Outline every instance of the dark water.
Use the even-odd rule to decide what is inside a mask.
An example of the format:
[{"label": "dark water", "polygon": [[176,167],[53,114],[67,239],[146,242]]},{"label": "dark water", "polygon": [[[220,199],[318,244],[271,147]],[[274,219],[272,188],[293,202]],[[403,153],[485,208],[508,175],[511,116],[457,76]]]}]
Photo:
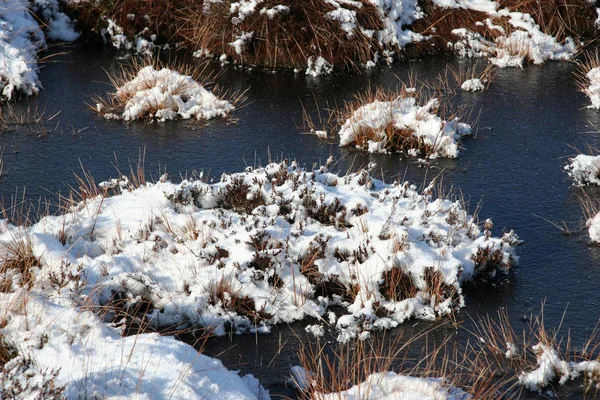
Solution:
[{"label": "dark water", "polygon": [[[46,65],[41,74],[44,89],[40,95],[15,104],[15,110],[37,107],[49,116],[61,110],[59,129],[43,138],[21,129],[0,133],[0,145],[4,150],[4,175],[0,179],[0,195],[7,199],[19,188],[27,187],[26,198],[50,197],[74,183],[73,172],[80,172],[80,162],[100,181],[115,176],[115,158],[122,170],[129,170],[129,160],[136,159],[141,148],[145,148],[146,172],[156,177],[163,168],[173,174],[202,169],[215,177],[224,172],[236,172],[248,165],[265,164],[269,158],[294,158],[307,166],[324,161],[331,153],[338,161],[339,171],[377,161],[385,180],[405,178],[419,184],[443,171],[445,185],[460,189],[473,205],[483,200],[480,216],[493,218],[495,234],[500,234],[503,228],[514,229],[525,242],[519,250],[520,262],[506,282],[496,287],[468,287],[466,294],[467,305],[458,315],[469,325],[468,315],[495,314],[499,308],[506,307],[517,330],[522,327],[521,316],[540,311],[540,304],[545,300],[545,322],[550,327],[557,327],[566,309],[563,327],[568,328],[576,343],[582,343],[600,318],[600,248],[589,245],[585,233],[578,229],[583,216],[578,201],[581,190],[573,187],[562,169],[567,157],[595,142],[594,126],[600,126],[600,113],[586,109],[587,98],[576,90],[572,63],[550,63],[542,67],[500,70],[488,92],[458,94],[455,101],[481,111],[478,137],[465,141],[459,159],[433,161],[428,168],[398,155],[362,155],[300,133],[297,127],[302,118],[301,101],[313,111],[316,98],[320,105],[340,103],[372,85],[394,86],[413,69],[421,79],[435,77],[447,63],[462,63],[442,58],[429,58],[363,73],[312,78],[290,72],[271,73],[225,69],[218,80],[221,85],[232,90],[248,90],[249,104],[234,115],[240,120],[235,124],[217,120],[204,127],[183,122],[123,124],[104,120],[86,108],[91,96],[108,91],[106,71],[115,72],[119,63],[113,55],[85,49],[76,45],[58,62]],[[244,335],[210,341],[206,353],[219,356],[228,367],[256,374],[267,386],[276,387],[289,373],[289,365],[294,364],[297,339],[306,339],[302,324],[274,328],[272,335]],[[573,234],[568,237],[541,217],[551,221],[572,223]],[[428,326],[425,322],[414,321],[411,325]]]}]

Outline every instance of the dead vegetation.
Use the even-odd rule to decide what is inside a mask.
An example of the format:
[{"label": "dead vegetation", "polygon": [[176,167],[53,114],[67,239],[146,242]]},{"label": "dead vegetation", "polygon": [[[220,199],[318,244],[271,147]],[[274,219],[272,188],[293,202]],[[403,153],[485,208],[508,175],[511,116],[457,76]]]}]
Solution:
[{"label": "dead vegetation", "polygon": [[[505,399],[520,398],[528,390],[535,391],[542,390],[555,396],[566,393],[592,399],[600,395],[600,344],[597,327],[581,346],[576,347],[569,336],[559,336],[560,326],[555,330],[548,330],[544,324],[543,307],[540,314],[530,318],[521,332],[515,329],[505,310],[499,310],[497,315],[481,317],[473,322],[474,329],[468,333],[471,338],[462,343],[450,333],[443,335],[444,327],[436,326],[417,333],[405,327],[406,335],[397,332],[394,338],[385,337],[391,333],[380,334],[365,340],[356,339],[330,347],[324,343],[310,344],[301,343],[298,352],[299,364],[306,371],[305,375],[292,374],[292,379],[302,397],[308,399],[322,398],[324,394],[344,391],[363,382],[372,374],[393,371],[404,376],[439,379],[442,388],[458,388],[478,399]],[[431,344],[430,337],[435,329],[443,333],[436,340],[437,344]],[[364,386],[357,396],[367,399],[369,388]]]},{"label": "dead vegetation", "polygon": [[[431,41],[416,44],[417,49],[428,53],[449,52],[453,50],[447,45],[457,40],[456,36],[451,32],[455,29],[464,28],[481,35],[486,39],[493,42],[501,36],[508,36],[517,29],[508,22],[508,17],[490,16],[484,12],[458,8],[445,9],[434,6],[431,0],[425,0],[421,2],[425,16],[414,23],[412,27],[414,31],[431,37]],[[499,0],[499,9],[506,8],[512,12],[528,13],[540,27],[541,31],[556,38],[560,44],[569,36],[578,40],[595,39],[596,29],[594,22],[597,16],[594,4],[586,0]],[[510,54],[517,55],[523,48],[504,48]],[[481,23],[489,18],[491,24]]]},{"label": "dead vegetation", "polygon": [[[372,60],[376,51],[381,50],[376,39],[366,35],[356,28],[350,36],[341,29],[339,22],[327,17],[327,13],[336,8],[322,0],[290,0],[283,3],[288,8],[272,14],[256,12],[248,16],[238,18],[230,14],[230,2],[211,3],[202,7],[187,7],[179,13],[180,33],[187,45],[195,49],[203,49],[218,55],[224,54],[228,58],[247,65],[261,65],[271,68],[283,67],[305,68],[310,57],[323,57],[330,63],[347,68],[354,68]],[[358,21],[365,29],[378,30],[383,26],[377,8],[368,1],[360,0],[361,7],[350,5],[345,6],[356,12]],[[247,40],[239,53],[232,43],[243,36],[243,32],[254,32],[253,36]],[[268,0],[261,3],[261,8],[274,10],[282,2],[275,0]]]}]

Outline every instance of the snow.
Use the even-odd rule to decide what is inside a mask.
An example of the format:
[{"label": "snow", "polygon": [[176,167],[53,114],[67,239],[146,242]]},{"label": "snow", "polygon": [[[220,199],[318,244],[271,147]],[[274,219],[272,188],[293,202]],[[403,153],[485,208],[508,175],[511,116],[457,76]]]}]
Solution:
[{"label": "snow", "polygon": [[[481,231],[458,201],[431,197],[432,186],[419,193],[407,183],[384,184],[372,178],[366,170],[345,176],[330,174],[325,166],[314,171],[304,171],[295,165],[271,164],[266,167],[221,177],[220,182],[186,181],[179,184],[162,181],[135,189],[126,179],[114,180],[102,185],[103,190],[120,193],[108,198],[97,197],[81,203],[66,214],[45,217],[30,228],[1,224],[0,245],[20,236],[29,243],[43,266],[35,275],[33,290],[42,291],[60,305],[71,306],[84,303],[91,307],[111,305],[117,294],[132,307],[141,301],[151,304],[146,320],[153,326],[207,327],[220,336],[228,332],[268,332],[273,324],[324,316],[332,305],[346,311],[335,322],[339,340],[344,341],[356,337],[365,331],[394,327],[410,318],[432,320],[464,305],[460,284],[477,276],[490,277],[516,263],[515,248],[519,241],[511,231],[500,238]],[[381,287],[391,270],[408,277],[414,286],[414,292],[392,296]],[[442,293],[432,293],[426,276],[438,277],[447,289]],[[51,276],[75,276],[62,287],[53,289]],[[16,290],[20,280],[6,272]]]},{"label": "snow", "polygon": [[463,82],[460,88],[464,91],[483,91],[485,88],[483,84],[480,79],[474,78],[475,79],[470,79]]},{"label": "snow", "polygon": [[595,243],[600,244],[600,213],[598,213],[587,221],[588,233],[591,241]]},{"label": "snow", "polygon": [[595,156],[580,154],[574,158],[570,159],[568,163],[564,168],[573,180],[576,185],[583,186],[592,184],[595,185],[600,185],[600,156]]},{"label": "snow", "polygon": [[470,134],[471,129],[468,124],[459,123],[457,118],[446,122],[434,113],[438,106],[437,99],[432,99],[422,106],[417,105],[417,100],[413,97],[399,97],[392,101],[376,101],[359,107],[345,122],[339,130],[340,146],[357,145],[360,149],[359,137],[366,131],[373,132],[373,137],[368,140],[368,151],[374,153],[387,152],[385,146],[389,139],[385,130],[391,126],[398,130],[408,130],[424,144],[432,148],[429,157],[434,158],[438,156],[453,158],[458,156],[458,142],[461,137]]},{"label": "snow", "polygon": [[535,64],[541,64],[548,60],[570,60],[575,54],[577,46],[571,37],[567,37],[563,43],[559,43],[553,36],[543,33],[530,14],[515,12],[509,12],[506,8],[495,12],[491,12],[489,16],[508,17],[508,21],[513,30],[509,35],[502,27],[494,25],[488,17],[485,22],[490,29],[495,29],[502,34],[493,41],[485,39],[481,34],[473,32],[466,28],[458,28],[452,32],[459,40],[449,45],[462,57],[488,57],[493,64],[499,67],[522,67],[525,61],[529,61]]},{"label": "snow", "polygon": [[485,12],[489,14],[493,14],[497,12],[498,5],[495,1],[489,0],[433,0],[433,4],[439,7],[444,8],[454,8],[469,9],[471,10]]},{"label": "snow", "polygon": [[537,368],[529,372],[522,372],[519,378],[519,383],[523,386],[530,390],[539,392],[550,384],[557,378],[560,385],[564,385],[567,381],[576,379],[583,374],[588,378],[597,376],[600,371],[600,361],[590,361],[570,362],[563,360],[552,346],[543,343],[539,343],[531,348],[537,357]]},{"label": "snow", "polygon": [[5,341],[17,347],[19,355],[32,358],[36,370],[59,371],[53,383],[64,387],[66,398],[107,398],[165,399],[172,398],[201,399],[211,398],[228,399],[269,399],[268,394],[254,377],[248,375],[243,377],[226,369],[220,361],[198,353],[194,348],[169,336],[161,336],[154,333],[123,337],[119,329],[105,325],[94,313],[70,306],[61,306],[42,295],[20,290],[14,293],[0,295],[0,307],[8,321],[1,331]]},{"label": "snow", "polygon": [[47,49],[46,39],[40,23],[34,16],[34,12],[38,12],[48,27],[47,35],[49,39],[70,41],[75,39],[79,36],[73,29],[72,22],[67,16],[59,11],[57,0],[42,1],[38,0],[31,2],[24,0],[3,0],[0,4],[0,99],[11,99],[18,92],[28,95],[33,95],[38,93],[41,86],[38,75],[37,52]]},{"label": "snow", "polygon": [[592,68],[585,74],[589,82],[589,86],[584,89],[584,93],[589,97],[592,103],[588,108],[600,109],[600,67],[595,67],[597,68]]},{"label": "snow", "polygon": [[333,70],[333,66],[327,60],[320,56],[316,58],[310,56],[307,61],[307,68],[304,74],[315,77],[325,74],[330,74]]},{"label": "snow", "polygon": [[147,66],[142,68],[132,80],[117,88],[116,97],[120,102],[125,103],[122,111],[116,112],[101,104],[97,104],[97,109],[109,119],[121,119],[128,121],[140,119],[153,118],[162,121],[180,118],[186,119],[195,118],[199,120],[226,116],[234,109],[233,105],[225,100],[221,100],[190,77],[166,68],[157,70],[152,66]]},{"label": "snow", "polygon": [[463,400],[470,399],[473,397],[461,390],[445,384],[442,379],[426,378],[419,378],[400,375],[393,372],[382,372],[373,374],[367,377],[365,381],[345,391],[336,393],[324,394],[319,394],[315,397],[320,400],[422,400],[438,400],[442,399]]}]

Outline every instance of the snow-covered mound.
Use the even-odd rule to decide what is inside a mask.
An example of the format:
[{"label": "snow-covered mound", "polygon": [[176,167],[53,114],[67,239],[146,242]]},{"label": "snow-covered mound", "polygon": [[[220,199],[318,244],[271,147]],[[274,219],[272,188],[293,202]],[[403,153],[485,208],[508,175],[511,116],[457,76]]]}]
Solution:
[{"label": "snow-covered mound", "polygon": [[576,185],[584,186],[589,184],[600,185],[600,156],[595,156],[580,154],[574,158],[570,159],[568,164],[564,167],[565,169]]},{"label": "snow-covered mound", "polygon": [[[63,215],[45,217],[29,229],[0,223],[0,245],[18,240],[31,246],[31,254],[40,259],[31,273],[35,290],[51,291],[51,298],[68,305],[82,303],[126,310],[127,318],[144,316],[153,327],[210,327],[218,335],[230,330],[267,332],[272,324],[323,316],[331,305],[342,305],[347,314],[329,321],[338,327],[342,341],[364,330],[392,327],[410,318],[434,319],[464,305],[460,283],[480,276],[487,278],[514,265],[517,237],[511,232],[501,237],[491,237],[489,220],[483,233],[457,200],[433,199],[431,186],[421,193],[407,183],[384,184],[371,178],[367,170],[341,177],[328,172],[325,167],[311,172],[283,164],[272,164],[264,168],[221,177],[219,183],[209,184],[199,180],[179,183],[160,182],[135,189],[125,179],[104,184],[105,189],[121,193],[112,197],[93,197]],[[1,277],[4,285],[16,287],[26,278],[12,268]],[[51,283],[62,276],[61,285]]]},{"label": "snow-covered mound", "polygon": [[47,46],[44,32],[33,13],[38,13],[48,26],[47,36],[53,40],[73,41],[79,36],[73,29],[72,22],[66,15],[59,11],[57,0],[42,1],[10,0],[3,0],[0,4],[0,100],[10,99],[18,92],[28,95],[37,94],[41,86],[38,77],[37,52],[45,50]]},{"label": "snow-covered mound", "polygon": [[128,121],[143,119],[156,119],[161,121],[170,120],[178,118],[203,120],[226,116],[235,108],[232,104],[225,100],[220,99],[197,82],[191,77],[166,68],[158,70],[151,66],[147,66],[140,69],[132,80],[124,83],[112,96],[111,104],[97,103],[97,110],[108,119],[116,119]]},{"label": "snow-covered mound", "polygon": [[[18,357],[7,364],[9,372],[3,379],[1,393],[12,393],[11,398],[48,398],[48,391],[63,387],[66,399],[92,398],[181,399],[269,399],[268,394],[251,374],[243,377],[226,369],[219,360],[200,354],[192,347],[171,337],[154,334],[145,334],[123,337],[120,330],[103,324],[94,313],[70,307],[64,307],[41,295],[30,293],[26,290],[19,290],[14,293],[0,295],[0,307],[6,322],[0,330],[4,342],[16,347]],[[44,372],[55,375],[54,379],[43,382]],[[13,368],[25,363],[26,370]]]},{"label": "snow-covered mound", "polygon": [[418,106],[416,98],[400,96],[392,101],[376,101],[362,106],[355,110],[339,130],[340,146],[353,146],[375,153],[393,150],[406,152],[410,155],[422,154],[431,158],[439,156],[453,158],[458,156],[458,145],[460,138],[471,133],[470,125],[459,122],[457,118],[449,121],[445,121],[435,114],[438,107],[438,99],[432,99],[422,106]]},{"label": "snow-covered mound", "polygon": [[587,79],[588,86],[583,88],[583,92],[590,98],[592,104],[588,108],[600,109],[600,66],[595,68],[591,68],[585,75]]}]

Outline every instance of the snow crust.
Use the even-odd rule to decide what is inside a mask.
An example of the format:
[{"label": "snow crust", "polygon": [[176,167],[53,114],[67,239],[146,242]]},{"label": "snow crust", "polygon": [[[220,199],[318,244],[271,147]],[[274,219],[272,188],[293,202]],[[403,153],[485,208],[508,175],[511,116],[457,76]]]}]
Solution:
[{"label": "snow crust", "polygon": [[[415,97],[399,97],[392,101],[376,101],[360,107],[345,122],[340,129],[339,133],[340,139],[340,146],[361,145],[356,140],[367,131],[372,132],[372,138],[368,140],[368,151],[374,153],[387,152],[385,146],[389,139],[386,130],[391,126],[398,130],[408,130],[424,144],[431,148],[430,159],[439,156],[453,158],[458,156],[458,142],[462,136],[470,135],[471,131],[470,125],[460,122],[456,119],[445,121],[435,114],[438,104],[437,98],[431,99],[424,106],[419,106]],[[408,153],[412,155],[417,155],[413,152]]]},{"label": "snow crust", "polygon": [[[346,341],[368,330],[394,327],[410,318],[434,319],[464,305],[460,284],[477,276],[488,278],[516,263],[515,248],[519,241],[512,232],[494,238],[489,231],[482,232],[458,201],[432,198],[430,186],[422,194],[407,183],[384,184],[371,178],[366,170],[342,177],[329,173],[325,168],[311,172],[283,164],[272,164],[264,168],[223,177],[212,185],[199,180],[175,184],[165,181],[135,189],[124,179],[107,182],[102,187],[120,194],[106,198],[97,197],[80,204],[64,215],[46,217],[29,229],[0,222],[0,243],[14,240],[15,235],[28,241],[44,266],[36,273],[34,287],[65,307],[83,303],[93,306],[108,305],[118,295],[131,307],[141,302],[152,304],[146,318],[152,326],[209,327],[219,336],[229,331],[267,332],[272,324],[325,315],[333,305],[342,306],[346,313],[334,321],[339,340]],[[381,287],[385,273],[394,269],[407,276],[415,289],[411,295],[386,298]],[[446,289],[442,294],[429,291],[428,276],[438,276]],[[74,276],[62,288],[52,289],[52,276]],[[18,287],[19,277],[8,273],[3,278]]]},{"label": "snow crust", "polygon": [[188,119],[193,118],[200,120],[226,116],[234,109],[233,105],[225,100],[221,100],[189,76],[182,75],[175,71],[165,68],[157,70],[152,66],[146,66],[140,70],[132,80],[117,88],[116,97],[121,102],[125,103],[123,109],[117,113],[101,104],[97,104],[98,111],[104,114],[107,119],[121,119],[127,121],[141,119],[154,118],[161,121],[170,120],[178,118]]},{"label": "snow crust", "polygon": [[64,387],[66,398],[147,399],[164,399],[175,398],[198,399],[214,398],[235,400],[269,399],[268,393],[252,375],[241,377],[235,372],[227,370],[220,361],[198,353],[194,348],[172,337],[155,334],[145,334],[123,337],[119,329],[105,325],[94,313],[69,306],[61,306],[41,294],[28,293],[25,289],[13,293],[0,295],[0,309],[6,310],[7,324],[1,330],[5,340],[18,348],[19,357],[27,356],[34,360],[37,371],[59,371],[53,383]]},{"label": "snow crust", "polygon": [[[3,0],[0,4],[0,100],[12,98],[18,92],[28,95],[33,95],[38,93],[41,86],[38,75],[37,52],[47,49],[46,36],[50,39],[70,41],[74,40],[79,36],[73,29],[72,21],[63,13],[58,10],[58,0],[36,1],[18,0]],[[40,24],[33,14],[37,12],[45,22],[48,28],[46,35]]]}]

